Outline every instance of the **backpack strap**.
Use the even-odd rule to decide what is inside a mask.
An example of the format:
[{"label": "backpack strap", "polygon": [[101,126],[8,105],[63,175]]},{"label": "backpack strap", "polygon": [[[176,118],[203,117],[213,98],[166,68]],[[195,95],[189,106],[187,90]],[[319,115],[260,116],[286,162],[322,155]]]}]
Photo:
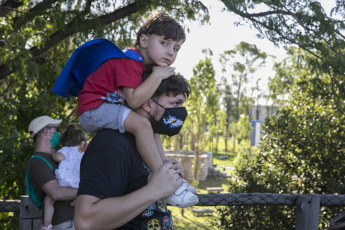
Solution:
[{"label": "backpack strap", "polygon": [[[29,162],[26,167],[25,183],[26,191],[30,198],[34,203],[34,204],[40,208],[42,207],[42,203],[41,201],[45,196],[46,195],[43,191],[43,197],[39,198],[31,182],[29,175]],[[50,167],[51,171],[54,171],[52,166],[49,161],[42,157],[38,155],[33,155],[29,160],[29,161],[33,159],[40,159],[42,160]]]},{"label": "backpack strap", "polygon": [[41,156],[37,155],[33,155],[30,159],[30,160],[35,159],[40,159],[43,160],[50,168],[52,172],[53,170],[53,168],[49,161],[44,158]]},{"label": "backpack strap", "polygon": [[87,42],[80,46],[74,51],[55,83],[53,87],[53,92],[63,97],[70,95],[77,97],[79,93],[82,89],[85,81],[87,77],[93,73],[98,67],[106,61],[113,58],[129,58],[138,61],[143,62],[143,58],[140,54],[135,51],[128,49],[122,50],[118,47],[112,42],[106,39],[98,38]]}]

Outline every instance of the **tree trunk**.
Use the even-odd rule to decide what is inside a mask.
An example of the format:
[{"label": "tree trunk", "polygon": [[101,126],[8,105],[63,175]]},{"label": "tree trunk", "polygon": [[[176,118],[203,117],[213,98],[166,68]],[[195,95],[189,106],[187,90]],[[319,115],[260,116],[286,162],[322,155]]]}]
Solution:
[{"label": "tree trunk", "polygon": [[218,151],[219,135],[219,132],[217,132],[216,141],[215,151],[213,152],[217,153]]}]

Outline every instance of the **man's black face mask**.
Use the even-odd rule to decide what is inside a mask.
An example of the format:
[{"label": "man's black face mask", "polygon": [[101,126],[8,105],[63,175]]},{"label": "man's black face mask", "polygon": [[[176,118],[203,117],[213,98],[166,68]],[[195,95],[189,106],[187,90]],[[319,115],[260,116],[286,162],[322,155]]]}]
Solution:
[{"label": "man's black face mask", "polygon": [[156,104],[165,109],[165,111],[162,117],[159,121],[155,121],[153,117],[150,115],[151,119],[150,120],[153,130],[156,133],[167,135],[170,137],[179,133],[186,118],[188,114],[186,108],[184,107],[169,108],[165,108],[153,100]]}]

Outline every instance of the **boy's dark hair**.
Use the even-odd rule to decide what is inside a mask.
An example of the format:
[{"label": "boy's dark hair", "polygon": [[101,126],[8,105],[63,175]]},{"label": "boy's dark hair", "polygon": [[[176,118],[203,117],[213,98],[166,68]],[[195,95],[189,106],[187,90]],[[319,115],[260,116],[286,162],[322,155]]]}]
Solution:
[{"label": "boy's dark hair", "polygon": [[164,39],[171,39],[175,41],[179,41],[181,40],[184,42],[186,38],[185,32],[181,25],[174,19],[171,17],[166,13],[162,11],[155,11],[145,22],[140,28],[138,32],[137,33],[137,38],[135,42],[135,46],[138,47],[140,46],[140,36],[143,34],[149,35],[153,34],[161,36],[164,36]]},{"label": "boy's dark hair", "polygon": [[76,125],[74,124],[69,124],[61,135],[61,142],[62,146],[77,146],[83,142],[84,140],[85,142],[87,141],[87,137],[84,131]]},{"label": "boy's dark hair", "polygon": [[[151,98],[151,99],[156,100],[163,94],[175,96],[179,94],[183,94],[186,98],[188,98],[191,92],[191,88],[189,84],[186,79],[182,75],[178,74],[175,74],[166,79],[163,80]],[[148,69],[142,73],[142,80],[144,81],[149,77],[152,72],[152,69]]]}]

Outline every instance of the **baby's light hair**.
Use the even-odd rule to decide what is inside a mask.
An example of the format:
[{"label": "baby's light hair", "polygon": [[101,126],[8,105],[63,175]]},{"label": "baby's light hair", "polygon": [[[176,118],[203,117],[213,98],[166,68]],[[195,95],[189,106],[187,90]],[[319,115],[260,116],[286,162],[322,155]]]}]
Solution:
[{"label": "baby's light hair", "polygon": [[83,141],[86,142],[87,141],[87,137],[84,131],[75,124],[71,123],[73,124],[69,124],[61,135],[61,142],[62,146],[77,146],[83,142]]}]

